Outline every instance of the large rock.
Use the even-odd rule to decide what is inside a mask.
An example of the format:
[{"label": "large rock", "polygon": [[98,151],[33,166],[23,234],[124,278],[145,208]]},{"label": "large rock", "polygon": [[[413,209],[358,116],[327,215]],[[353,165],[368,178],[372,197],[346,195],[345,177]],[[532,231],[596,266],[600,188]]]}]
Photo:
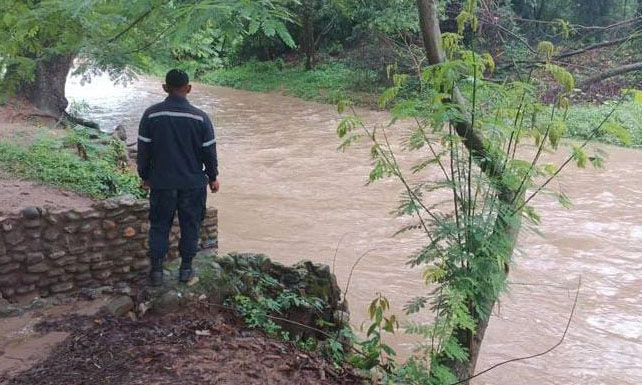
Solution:
[{"label": "large rock", "polygon": [[[203,269],[207,272],[207,276],[203,276],[201,286],[205,287],[211,300],[221,302],[233,295],[240,292],[252,296],[258,279],[267,279],[273,283],[267,294],[276,296],[280,291],[287,291],[311,298],[319,299],[321,304],[319,309],[309,306],[293,306],[280,316],[310,327],[297,326],[292,323],[285,322],[279,323],[283,328],[294,335],[306,337],[316,334],[309,328],[317,328],[319,319],[330,325],[334,325],[327,328],[330,332],[349,324],[349,314],[346,302],[342,300],[341,291],[334,276],[327,265],[313,263],[309,261],[302,261],[292,266],[288,266],[272,261],[264,255],[258,254],[239,254],[233,253],[225,256],[215,256],[212,262],[206,261],[207,265]],[[322,335],[314,335],[321,339]]]}]

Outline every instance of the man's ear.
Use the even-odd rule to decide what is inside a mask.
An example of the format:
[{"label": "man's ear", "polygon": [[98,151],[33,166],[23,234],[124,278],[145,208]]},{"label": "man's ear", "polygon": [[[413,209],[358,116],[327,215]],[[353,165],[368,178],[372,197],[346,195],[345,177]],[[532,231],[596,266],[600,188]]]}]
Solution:
[{"label": "man's ear", "polygon": [[162,85],[163,90],[167,93],[170,93],[168,86],[165,84]]},{"label": "man's ear", "polygon": [[189,84],[186,87],[186,94],[189,94],[191,92],[192,86],[193,85]]}]

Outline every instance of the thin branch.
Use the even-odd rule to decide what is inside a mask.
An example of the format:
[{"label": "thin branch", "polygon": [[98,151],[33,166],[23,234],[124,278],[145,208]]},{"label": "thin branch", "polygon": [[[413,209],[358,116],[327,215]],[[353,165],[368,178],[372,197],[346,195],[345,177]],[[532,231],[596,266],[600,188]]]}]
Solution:
[{"label": "thin branch", "polygon": [[[606,26],[588,26],[577,24],[571,24],[570,26],[575,29],[594,30],[602,30],[602,31],[616,28],[637,22],[642,20],[642,15],[634,18],[626,20],[613,24]],[[528,18],[515,17],[514,20],[519,21],[539,24],[556,25],[561,24],[557,21],[542,20],[526,19]]]},{"label": "thin branch", "polygon": [[135,26],[141,22],[148,16],[150,15],[154,8],[150,8],[142,14],[136,19],[127,27],[116,35],[110,39],[109,38],[108,43],[113,43],[124,35],[129,31]]},{"label": "thin branch", "polygon": [[348,234],[349,233],[344,233],[340,239],[339,240],[337,244],[333,258],[332,267],[332,273],[333,275],[335,271],[336,259],[338,254],[339,248],[344,239]]},{"label": "thin branch", "polygon": [[571,51],[563,52],[558,55],[554,56],[554,59],[562,59],[581,54],[589,51],[612,46],[627,42],[628,41],[632,41],[642,37],[638,30],[638,33],[634,33],[631,35],[618,39],[607,41],[600,43],[593,44],[583,48]]},{"label": "thin branch", "polygon": [[483,18],[480,18],[481,21],[490,26],[494,27],[507,34],[524,45],[530,52],[534,54],[538,54],[537,50],[531,46],[529,42],[523,37],[513,32],[499,24],[495,23]]},{"label": "thin branch", "polygon": [[363,258],[371,252],[378,250],[378,248],[374,248],[364,252],[355,262],[352,266],[348,277],[344,291],[344,298],[347,298],[347,296],[350,286],[351,281],[353,274],[354,271]]}]

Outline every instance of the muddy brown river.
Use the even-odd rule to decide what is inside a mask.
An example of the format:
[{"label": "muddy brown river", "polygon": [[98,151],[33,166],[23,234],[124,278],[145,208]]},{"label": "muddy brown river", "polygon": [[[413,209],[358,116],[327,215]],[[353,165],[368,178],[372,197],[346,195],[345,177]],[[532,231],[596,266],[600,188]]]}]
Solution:
[{"label": "muddy brown river", "polygon": [[[339,117],[333,107],[273,94],[262,94],[196,84],[190,100],[211,114],[217,130],[222,191],[208,201],[219,209],[220,251],[261,252],[287,264],[304,258],[333,265],[341,285],[345,286],[353,263],[365,252],[369,252],[355,269],[347,294],[355,328],[365,320],[367,305],[378,291],[395,303],[395,313],[402,314],[401,305],[411,297],[427,292],[420,279],[420,271],[404,267],[405,258],[423,242],[419,236],[391,237],[402,223],[390,216],[401,187],[391,180],[365,187],[370,165],[366,150],[357,148],[344,153],[337,151],[338,140],[334,131]],[[642,151],[602,146],[610,154],[604,170],[570,168],[558,182],[575,205],[569,210],[560,207],[551,197],[539,196],[534,204],[543,218],[539,235],[523,230],[510,278],[511,286],[492,316],[477,370],[484,369],[500,361],[544,351],[560,339],[570,312],[579,276],[583,277],[578,306],[566,340],[556,350],[539,358],[506,365],[475,379],[474,384],[512,385],[573,384],[642,384]],[[84,101],[91,109],[85,114],[109,130],[122,121],[127,126],[130,142],[135,140],[138,121],[145,107],[164,98],[158,79],[142,78],[126,87],[112,85],[107,78],[99,78],[84,86],[72,78],[67,89],[71,100]],[[405,358],[417,339],[400,332],[390,340]],[[370,123],[387,123],[387,113],[361,110],[360,114]]]}]

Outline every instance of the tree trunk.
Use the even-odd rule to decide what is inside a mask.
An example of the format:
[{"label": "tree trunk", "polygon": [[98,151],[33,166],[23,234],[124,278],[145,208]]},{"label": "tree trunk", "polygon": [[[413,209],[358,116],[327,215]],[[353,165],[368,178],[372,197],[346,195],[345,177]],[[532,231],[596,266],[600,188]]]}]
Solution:
[{"label": "tree trunk", "polygon": [[316,51],[314,33],[314,7],[309,1],[305,1],[302,5],[302,38],[303,43],[302,46],[306,59],[305,65],[307,70],[313,69],[314,65],[314,58]]},{"label": "tree trunk", "polygon": [[609,78],[625,74],[631,72],[638,71],[642,71],[642,62],[638,62],[620,66],[596,75],[588,78],[580,82],[579,87],[582,88],[587,88],[596,83],[598,83]]},{"label": "tree trunk", "polygon": [[60,117],[68,105],[68,102],[65,96],[65,86],[68,74],[73,63],[74,55],[56,55],[49,58],[38,61],[34,81],[23,86],[23,93],[37,108]]},{"label": "tree trunk", "polygon": [[[496,182],[499,202],[506,208],[496,221],[491,237],[502,240],[496,244],[506,245],[502,251],[508,258],[512,255],[521,224],[519,220],[521,213],[515,213],[512,209],[523,200],[520,196],[516,200],[516,193],[504,182],[503,173],[503,159],[498,155],[502,150],[496,151],[492,148],[492,144],[485,144],[482,134],[472,127],[471,120],[467,118],[452,123],[456,132],[462,139],[463,144],[471,154],[482,171],[492,180]],[[453,333],[462,347],[468,348],[469,360],[465,362],[449,360],[445,357],[438,357],[439,361],[449,367],[461,382],[474,375],[476,365],[484,335],[488,325],[489,314],[480,314],[473,312],[476,325],[475,333],[465,330],[457,330]],[[445,62],[445,56],[442,50],[441,34],[437,10],[439,0],[417,0],[420,23],[426,55],[431,65],[439,64]],[[457,88],[453,90],[453,102],[465,108],[466,101]],[[486,309],[492,309],[497,298],[478,298],[478,302],[487,304]]]}]

